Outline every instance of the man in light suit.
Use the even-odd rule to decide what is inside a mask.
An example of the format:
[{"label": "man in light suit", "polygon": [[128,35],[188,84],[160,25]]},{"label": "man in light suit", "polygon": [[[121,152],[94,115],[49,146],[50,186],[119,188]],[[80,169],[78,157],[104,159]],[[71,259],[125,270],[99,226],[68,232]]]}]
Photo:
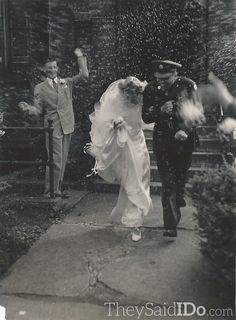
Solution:
[{"label": "man in light suit", "polygon": [[[79,73],[75,76],[62,79],[58,77],[58,67],[56,59],[48,59],[45,64],[46,80],[35,86],[34,93],[34,106],[30,106],[24,103],[20,103],[20,107],[22,111],[26,112],[30,115],[43,115],[44,119],[44,126],[48,126],[48,119],[52,120],[52,124],[54,129],[53,134],[53,148],[54,170],[54,193],[56,197],[62,197],[61,188],[70,146],[71,136],[74,130],[74,115],[72,103],[72,96],[73,84],[81,79],[87,79],[88,75],[87,62],[80,49],[76,48],[75,53],[77,58],[79,69]],[[46,167],[45,196],[49,198],[49,168]],[[48,134],[46,134],[46,146],[48,157],[49,155],[49,145]]]}]

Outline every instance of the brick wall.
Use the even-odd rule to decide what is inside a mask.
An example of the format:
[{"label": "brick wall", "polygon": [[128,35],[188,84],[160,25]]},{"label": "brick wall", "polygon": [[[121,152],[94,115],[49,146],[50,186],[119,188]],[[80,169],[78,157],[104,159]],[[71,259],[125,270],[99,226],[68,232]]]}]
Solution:
[{"label": "brick wall", "polygon": [[[73,51],[76,46],[81,47],[87,56],[90,75],[89,81],[79,84],[74,91],[74,107],[76,118],[76,131],[73,139],[67,175],[74,176],[81,176],[91,165],[89,158],[83,155],[82,149],[84,144],[89,141],[89,132],[90,124],[88,116],[93,110],[94,104],[99,98],[110,82],[134,72],[138,69],[146,71],[143,67],[145,61],[138,61],[135,55],[142,54],[141,49],[132,45],[132,41],[129,48],[125,46],[126,40],[119,38],[120,27],[125,38],[129,31],[130,40],[133,32],[128,30],[129,26],[125,27],[122,20],[117,20],[118,15],[129,2],[134,8],[138,3],[145,2],[141,0],[134,1],[130,0],[63,0],[33,0],[31,13],[31,41],[29,71],[28,76],[31,83],[28,98],[24,95],[25,100],[30,102],[33,85],[42,80],[42,73],[40,67],[48,54],[54,54],[59,58],[62,77],[77,73],[77,68]],[[199,60],[194,67],[189,59],[193,75],[195,68],[201,66],[202,76],[207,71],[212,70],[224,79],[231,88],[235,87],[234,41],[235,23],[233,16],[235,0],[201,0],[202,5],[206,4],[206,10],[196,18],[202,22],[198,30],[199,38],[205,42],[205,51],[200,51]],[[11,105],[16,104],[17,100],[23,100],[17,95],[11,103],[5,99],[4,107],[11,111]],[[136,69],[130,68],[130,60],[134,65],[140,63]],[[2,90],[7,94],[12,91],[6,86]],[[155,53],[156,47],[155,42],[152,49],[150,46],[150,53]],[[165,0],[160,0],[160,4],[165,5]],[[19,93],[21,97],[22,90],[19,86]],[[147,5],[155,0],[146,1]],[[162,14],[171,14],[164,10]],[[185,69],[186,75],[189,70]],[[172,1],[168,4],[172,6]]]}]

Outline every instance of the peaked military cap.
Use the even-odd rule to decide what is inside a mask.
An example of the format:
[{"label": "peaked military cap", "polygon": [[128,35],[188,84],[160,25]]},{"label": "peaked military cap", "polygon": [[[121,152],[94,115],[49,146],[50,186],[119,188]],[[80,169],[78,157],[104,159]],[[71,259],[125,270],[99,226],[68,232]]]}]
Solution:
[{"label": "peaked military cap", "polygon": [[155,60],[153,61],[152,62],[152,67],[153,71],[162,73],[166,73],[171,72],[177,69],[177,68],[181,68],[182,66],[181,64],[168,60]]}]

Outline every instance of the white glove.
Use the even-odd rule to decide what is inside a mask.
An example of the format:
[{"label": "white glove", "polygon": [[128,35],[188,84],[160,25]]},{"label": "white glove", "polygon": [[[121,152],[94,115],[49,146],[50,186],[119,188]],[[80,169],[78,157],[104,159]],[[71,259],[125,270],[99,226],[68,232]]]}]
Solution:
[{"label": "white glove", "polygon": [[173,101],[167,101],[161,108],[161,110],[162,112],[167,114],[171,114],[173,110]]},{"label": "white glove", "polygon": [[181,130],[180,130],[176,132],[175,136],[174,136],[176,140],[180,141],[184,141],[186,140],[188,136],[185,131]]}]

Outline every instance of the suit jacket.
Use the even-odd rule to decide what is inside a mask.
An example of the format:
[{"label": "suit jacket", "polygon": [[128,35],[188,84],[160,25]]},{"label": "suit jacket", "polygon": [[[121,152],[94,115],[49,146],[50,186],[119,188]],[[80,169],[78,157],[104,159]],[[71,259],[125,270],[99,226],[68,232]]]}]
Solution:
[{"label": "suit jacket", "polygon": [[74,115],[72,103],[72,90],[74,79],[70,78],[62,79],[58,78],[58,88],[57,90],[50,85],[47,79],[35,86],[34,94],[35,106],[44,117],[44,126],[48,126],[48,119],[53,121],[54,132],[54,136],[62,130],[63,134],[71,134],[74,130]]}]

